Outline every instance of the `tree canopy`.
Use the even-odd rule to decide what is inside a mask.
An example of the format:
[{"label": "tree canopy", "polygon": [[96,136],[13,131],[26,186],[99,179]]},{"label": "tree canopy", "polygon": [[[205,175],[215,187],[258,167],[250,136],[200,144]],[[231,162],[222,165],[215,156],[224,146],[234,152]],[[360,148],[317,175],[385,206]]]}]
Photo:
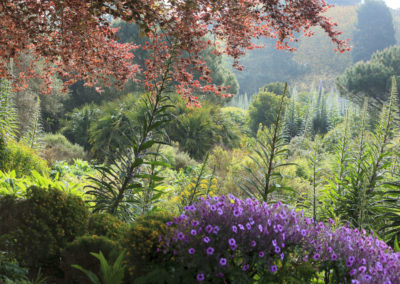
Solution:
[{"label": "tree canopy", "polygon": [[384,49],[395,44],[395,34],[392,15],[389,9],[383,1],[372,0],[368,0],[360,6],[357,12],[358,18],[358,22],[355,30],[353,34],[354,40],[354,48],[352,53],[354,63],[361,60],[368,61],[373,53]]},{"label": "tree canopy", "polygon": [[[255,47],[250,39],[260,37],[277,38],[277,48],[292,50],[289,42],[295,39],[294,34],[302,31],[308,35],[312,26],[320,25],[337,46],[338,50],[343,51],[347,49],[346,42],[339,39],[340,32],[335,30],[335,25],[323,13],[330,7],[323,0],[289,0],[284,2],[276,0],[246,0],[234,1],[220,0],[211,2],[204,0],[178,1],[143,0],[131,1],[102,0],[98,1],[58,0],[2,0],[0,4],[0,76],[11,79],[16,87],[23,88],[30,77],[40,77],[43,81],[43,92],[50,91],[53,74],[61,77],[67,86],[81,79],[88,85],[109,84],[114,76],[116,85],[121,86],[141,70],[133,62],[134,52],[139,46],[127,43],[118,43],[115,39],[116,30],[110,27],[110,16],[138,24],[142,32],[149,40],[142,48],[152,51],[152,58],[146,61],[146,68],[142,71],[145,77],[145,85],[150,91],[159,88],[165,83],[159,78],[166,74],[178,82],[177,91],[192,101],[197,101],[191,94],[196,89],[224,96],[226,88],[211,84],[210,72],[200,53],[212,45],[218,54],[226,53],[234,58],[234,66],[240,69],[238,60],[246,51]],[[29,68],[22,70],[18,77],[13,77],[9,67],[10,60],[16,67],[23,53],[29,53],[32,59]],[[42,59],[46,64],[42,73],[35,74],[33,66]],[[193,80],[193,72],[201,73],[199,80]],[[212,35],[215,40],[206,40],[205,35]]]},{"label": "tree canopy", "polygon": [[371,98],[370,102],[380,107],[388,99],[391,87],[392,76],[399,76],[400,72],[400,47],[394,46],[373,54],[370,60],[366,62],[360,62],[349,68],[342,75],[337,78],[337,83],[342,94],[351,100],[360,104],[361,104],[365,97]]}]

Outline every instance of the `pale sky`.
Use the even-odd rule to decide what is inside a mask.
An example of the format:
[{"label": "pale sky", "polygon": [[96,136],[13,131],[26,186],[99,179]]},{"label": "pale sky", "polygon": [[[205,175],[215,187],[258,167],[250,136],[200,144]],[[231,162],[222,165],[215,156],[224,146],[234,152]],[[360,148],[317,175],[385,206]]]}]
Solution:
[{"label": "pale sky", "polygon": [[397,9],[400,8],[400,0],[385,0],[385,1],[387,5],[388,6],[393,9]]}]

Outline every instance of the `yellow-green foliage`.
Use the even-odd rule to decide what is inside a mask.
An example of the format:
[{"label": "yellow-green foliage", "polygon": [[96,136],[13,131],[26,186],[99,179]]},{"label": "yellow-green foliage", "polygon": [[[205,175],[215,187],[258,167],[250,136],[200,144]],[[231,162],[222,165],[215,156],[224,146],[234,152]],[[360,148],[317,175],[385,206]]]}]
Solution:
[{"label": "yellow-green foliage", "polygon": [[49,188],[49,187],[60,190],[64,192],[73,194],[84,198],[84,193],[83,189],[85,185],[82,181],[78,181],[76,177],[74,180],[70,180],[71,175],[65,175],[62,179],[58,180],[54,180],[49,177],[48,173],[42,174],[34,170],[32,171],[30,176],[17,177],[16,173],[14,170],[10,172],[4,172],[0,171],[0,195],[12,195],[16,197],[25,197],[27,188],[32,186],[36,186],[44,188]]},{"label": "yellow-green foliage", "polygon": [[45,189],[36,187],[32,187],[27,190],[26,199],[17,199],[7,196],[0,197],[0,222],[1,226],[0,245],[0,250],[6,251],[16,258],[20,264],[30,268],[45,267],[53,267],[58,265],[59,260],[62,248],[69,242],[73,241],[75,237],[83,235],[87,226],[87,221],[88,211],[81,198],[68,194],[56,189]]},{"label": "yellow-green foliage", "polygon": [[209,165],[211,169],[215,167],[216,171],[215,173],[217,177],[217,194],[226,194],[231,193],[239,196],[244,193],[238,188],[237,183],[239,178],[243,178],[249,174],[245,171],[244,166],[252,168],[255,168],[255,165],[249,157],[249,151],[241,149],[226,150],[221,147],[215,147],[209,160]]},{"label": "yellow-green foliage", "polygon": [[64,283],[75,284],[90,284],[92,283],[84,273],[76,269],[71,267],[71,265],[76,264],[98,275],[100,274],[100,267],[99,262],[95,257],[90,254],[92,252],[97,253],[101,251],[109,262],[113,263],[121,252],[121,245],[116,241],[111,240],[107,237],[94,235],[89,236],[85,235],[86,236],[79,237],[65,247],[62,253],[62,262],[61,267],[64,272]]},{"label": "yellow-green foliage", "polygon": [[164,255],[156,250],[160,244],[159,237],[167,234],[168,230],[167,222],[173,220],[172,215],[166,212],[160,212],[158,213],[154,213],[150,215],[139,217],[126,234],[123,241],[123,248],[126,249],[126,262],[128,269],[130,275],[136,278],[147,273],[150,268],[150,264],[156,265],[163,262]]},{"label": "yellow-green foliage", "polygon": [[89,234],[102,236],[106,236],[112,240],[117,240],[123,237],[124,233],[128,230],[128,225],[117,218],[107,213],[95,213],[90,215],[88,225]]},{"label": "yellow-green foliage", "polygon": [[6,146],[4,152],[5,152],[1,170],[6,172],[14,170],[18,178],[25,175],[30,175],[33,170],[41,173],[47,171],[47,164],[45,160],[41,159],[35,151],[23,143],[13,141],[9,141]]}]

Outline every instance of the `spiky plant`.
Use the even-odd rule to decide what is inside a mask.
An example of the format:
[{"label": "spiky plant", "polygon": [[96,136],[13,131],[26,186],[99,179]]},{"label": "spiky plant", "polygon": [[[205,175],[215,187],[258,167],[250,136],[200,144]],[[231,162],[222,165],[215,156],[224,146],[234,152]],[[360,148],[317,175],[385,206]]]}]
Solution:
[{"label": "spiky plant", "polygon": [[285,189],[276,182],[277,178],[281,177],[279,170],[279,168],[294,164],[284,162],[288,151],[286,147],[287,144],[284,133],[284,124],[283,115],[285,104],[285,99],[288,85],[286,83],[284,93],[281,97],[279,108],[274,122],[269,129],[260,129],[258,133],[254,154],[250,156],[251,160],[256,164],[258,170],[254,170],[248,167],[243,168],[248,172],[249,177],[242,180],[238,183],[240,189],[250,196],[261,200],[268,201],[272,193],[280,189]]},{"label": "spiky plant", "polygon": [[12,99],[12,95],[11,88],[9,82],[3,79],[0,79],[0,138],[5,144],[9,138],[10,139],[15,138],[17,132],[18,126],[18,122],[17,113]]},{"label": "spiky plant", "polygon": [[31,123],[27,132],[22,138],[22,142],[23,140],[29,147],[33,149],[37,149],[41,147],[40,142],[40,136],[43,132],[41,121],[40,100],[39,96],[37,96],[36,99],[36,104],[32,117]]},{"label": "spiky plant", "polygon": [[[107,165],[103,165],[96,167],[100,176],[94,176],[90,178],[91,183],[86,187],[90,189],[87,194],[94,196],[94,211],[106,211],[122,219],[131,220],[135,216],[142,213],[144,207],[142,198],[150,196],[144,192],[146,189],[145,182],[149,179],[156,182],[162,179],[155,170],[154,166],[165,166],[165,164],[153,158],[159,154],[151,152],[153,145],[159,144],[164,142],[158,140],[157,132],[160,131],[160,127],[170,121],[169,109],[173,106],[167,104],[169,101],[169,97],[165,95],[157,95],[155,98],[150,94],[144,98],[146,109],[140,129],[133,129],[122,134],[124,147],[115,148],[112,153],[108,153],[109,159]],[[153,167],[153,171],[147,172],[143,169],[148,166]],[[146,208],[150,208],[149,203],[147,202]],[[155,189],[151,184],[149,189]],[[155,200],[153,194],[151,200]]]},{"label": "spiky plant", "polygon": [[336,152],[334,157],[332,169],[332,173],[325,182],[326,183],[322,200],[324,204],[323,209],[323,216],[335,219],[339,214],[340,201],[343,195],[344,188],[346,187],[347,183],[346,179],[348,170],[348,166],[351,155],[350,148],[351,137],[350,136],[350,111],[351,110],[347,109],[343,124],[344,126],[344,131],[343,135],[336,146]]}]

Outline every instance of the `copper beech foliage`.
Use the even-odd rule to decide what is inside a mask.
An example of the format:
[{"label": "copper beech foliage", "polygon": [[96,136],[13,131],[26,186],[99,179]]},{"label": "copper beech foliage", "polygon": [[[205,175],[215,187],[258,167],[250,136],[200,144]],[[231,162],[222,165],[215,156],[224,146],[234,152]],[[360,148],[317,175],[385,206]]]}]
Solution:
[{"label": "copper beech foliage", "polygon": [[[63,79],[66,86],[82,78],[88,86],[108,84],[113,76],[115,85],[121,86],[129,79],[134,79],[136,72],[143,72],[146,78],[144,83],[149,90],[156,91],[164,87],[165,79],[177,82],[177,91],[187,98],[190,103],[197,103],[197,98],[191,95],[194,89],[223,96],[228,96],[226,88],[212,84],[209,70],[200,53],[210,46],[217,54],[226,54],[234,58],[234,67],[241,69],[239,59],[246,51],[257,47],[250,41],[254,38],[264,37],[277,38],[277,48],[291,50],[290,42],[295,41],[295,34],[302,32],[307,36],[311,36],[310,27],[319,25],[334,42],[338,51],[343,52],[348,49],[347,42],[339,39],[340,32],[335,30],[335,24],[323,14],[330,7],[322,0],[132,0],[85,0],[0,0],[0,77],[11,78],[16,87],[23,88],[29,78],[36,76],[42,79],[44,83],[43,92],[51,92],[51,77],[56,74]],[[116,42],[115,29],[110,28],[109,22],[110,16],[140,25],[143,34],[149,39],[145,46],[140,47],[129,43],[121,44]],[[11,58],[18,67],[18,61],[22,53],[28,53],[32,56],[31,66],[20,73],[19,78],[13,78],[7,67]],[[150,50],[152,54],[144,71],[131,63],[136,48],[144,48]],[[39,75],[34,73],[34,66],[39,60],[44,60],[45,66]]]}]

